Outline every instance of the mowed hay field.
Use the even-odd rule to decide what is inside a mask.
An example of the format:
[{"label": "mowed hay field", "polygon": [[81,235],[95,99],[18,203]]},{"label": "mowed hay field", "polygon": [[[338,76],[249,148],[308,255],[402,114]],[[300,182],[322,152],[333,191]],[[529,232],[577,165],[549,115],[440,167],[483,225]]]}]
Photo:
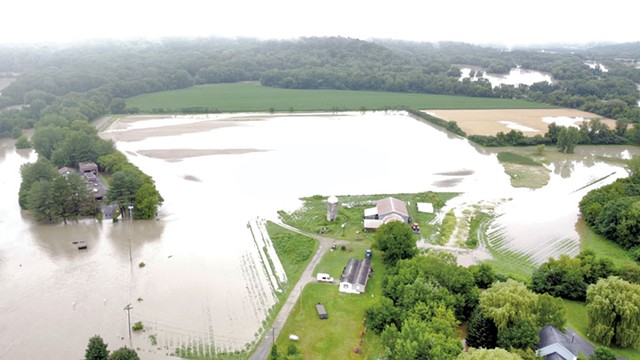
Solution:
[{"label": "mowed hay field", "polygon": [[307,90],[274,88],[262,86],[257,82],[244,82],[240,83],[201,85],[184,89],[139,95],[126,100],[127,108],[138,108],[141,112],[152,113],[209,112],[259,112],[318,111],[375,110],[404,107],[419,109],[535,109],[555,108],[551,105],[522,100],[454,96],[427,94],[340,90]]},{"label": "mowed hay field", "polygon": [[[459,127],[469,135],[495,135],[499,132],[508,132],[514,129],[522,132],[526,136],[533,136],[537,134],[545,135],[549,124],[543,120],[548,117],[559,117],[593,119],[601,118],[601,116],[594,114],[574,109],[557,108],[553,109],[484,109],[462,110],[440,109],[426,111],[431,115],[449,121],[456,121]],[[615,128],[615,121],[610,119],[601,120],[611,128]],[[582,121],[578,120],[575,125],[579,125]],[[559,125],[566,125],[562,123],[556,123]]]}]

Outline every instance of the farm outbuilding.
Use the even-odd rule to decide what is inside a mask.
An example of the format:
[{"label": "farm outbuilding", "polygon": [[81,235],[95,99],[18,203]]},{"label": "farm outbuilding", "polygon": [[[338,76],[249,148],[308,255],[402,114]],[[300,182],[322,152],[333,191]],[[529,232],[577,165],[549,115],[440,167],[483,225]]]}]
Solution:
[{"label": "farm outbuilding", "polygon": [[366,258],[362,260],[356,259],[350,259],[343,271],[340,281],[339,291],[347,293],[360,294],[365,292],[367,282],[371,271],[370,258]]},{"label": "farm outbuilding", "polygon": [[92,173],[95,175],[99,174],[98,173],[98,166],[93,162],[80,162],[79,165],[79,172],[82,174],[88,173]]},{"label": "farm outbuilding", "polygon": [[331,221],[331,222],[336,220],[338,212],[338,198],[335,196],[330,196],[327,200],[327,221]]},{"label": "farm outbuilding", "polygon": [[383,224],[393,221],[398,221],[408,223],[410,220],[406,205],[402,200],[390,197],[376,201],[376,207],[364,209],[364,229],[366,230],[373,231]]}]

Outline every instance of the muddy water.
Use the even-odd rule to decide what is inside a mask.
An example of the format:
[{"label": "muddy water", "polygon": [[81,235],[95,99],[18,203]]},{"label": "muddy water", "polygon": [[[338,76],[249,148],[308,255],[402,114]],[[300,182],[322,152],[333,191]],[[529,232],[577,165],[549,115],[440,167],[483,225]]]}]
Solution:
[{"label": "muddy water", "polygon": [[[483,152],[463,140],[399,113],[337,114],[333,115],[222,115],[200,120],[171,118],[132,125],[115,124],[116,130],[103,135],[117,139],[117,145],[140,169],[153,176],[165,200],[157,221],[116,222],[88,220],[70,225],[38,225],[18,210],[19,164],[36,159],[34,153],[17,153],[8,141],[1,143],[0,264],[0,358],[37,359],[45,348],[52,359],[81,358],[89,337],[100,333],[112,349],[128,344],[125,305],[133,303],[132,321],[143,321],[147,332],[133,335],[133,344],[144,359],[166,358],[177,346],[211,345],[217,349],[241,349],[259,334],[269,308],[276,304],[276,291],[260,261],[260,256],[247,225],[249,219],[274,216],[277,209],[291,210],[300,205],[298,197],[313,195],[415,192],[428,190],[465,192],[454,200],[460,205],[494,200],[502,222],[494,225],[509,248],[524,252],[540,240],[529,235],[542,227],[555,228],[563,241],[578,242],[573,236],[579,194],[572,191],[614,171],[621,177],[620,168],[593,162],[554,165],[552,179],[547,187],[534,191],[511,188],[508,178],[493,154]],[[80,252],[73,247],[72,241],[87,240],[90,249]],[[156,335],[157,345],[152,345],[148,335]],[[129,261],[129,239],[133,260]]]}]

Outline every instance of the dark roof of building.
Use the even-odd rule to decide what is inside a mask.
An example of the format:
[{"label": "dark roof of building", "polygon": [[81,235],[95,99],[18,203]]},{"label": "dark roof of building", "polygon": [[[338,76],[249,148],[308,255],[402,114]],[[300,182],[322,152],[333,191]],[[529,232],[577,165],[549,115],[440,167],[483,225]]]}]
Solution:
[{"label": "dark roof of building", "polygon": [[403,216],[408,217],[408,212],[406,206],[404,202],[398,199],[391,197],[386,198],[377,201],[376,207],[378,211],[378,215],[381,216],[391,213],[397,213]]},{"label": "dark roof of building", "polygon": [[67,167],[63,167],[59,169],[58,168],[58,173],[62,175],[70,173],[75,173],[76,171],[75,169]]},{"label": "dark roof of building", "polygon": [[[551,325],[546,325],[541,330],[539,334],[539,341],[538,348],[541,349],[556,344],[560,345],[577,357],[581,352],[584,356],[588,357],[592,355],[595,349],[595,347],[579,335],[571,328],[567,328],[567,332],[566,334]],[[564,360],[564,358],[559,355],[554,353],[546,356],[545,359],[550,360]]]},{"label": "dark roof of building", "polygon": [[98,168],[98,166],[93,162],[80,162],[79,165],[79,171],[82,172],[97,170]]},{"label": "dark roof of building", "polygon": [[365,286],[367,282],[370,270],[370,259],[365,259],[361,260],[357,259],[350,259],[347,264],[345,268],[341,277],[341,282],[347,282],[353,284],[359,284]]}]

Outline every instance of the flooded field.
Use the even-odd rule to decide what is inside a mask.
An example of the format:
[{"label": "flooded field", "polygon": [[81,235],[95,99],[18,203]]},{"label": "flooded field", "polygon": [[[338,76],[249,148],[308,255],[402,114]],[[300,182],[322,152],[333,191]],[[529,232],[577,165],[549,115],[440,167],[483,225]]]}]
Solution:
[{"label": "flooded field", "polygon": [[[327,195],[414,192],[430,190],[464,192],[448,205],[461,207],[483,202],[493,203],[498,217],[491,229],[495,245],[528,255],[535,261],[560,252],[575,253],[579,245],[574,226],[578,215],[577,202],[586,191],[626,175],[622,168],[597,161],[600,150],[595,149],[582,160],[553,164],[550,183],[540,190],[514,189],[494,154],[477,148],[464,139],[440,131],[403,113],[377,113],[309,114],[247,114],[146,118],[131,118],[116,123],[101,135],[115,140],[118,148],[145,172],[153,176],[165,200],[157,221],[116,222],[87,220],[67,225],[38,225],[18,209],[19,165],[37,158],[31,151],[16,151],[9,139],[0,141],[0,190],[2,197],[0,204],[0,299],[0,359],[38,359],[45,348],[52,359],[82,358],[89,337],[99,333],[112,349],[129,344],[125,306],[132,303],[131,322],[142,321],[146,332],[133,334],[133,346],[138,348],[142,359],[166,359],[177,347],[240,350],[251,344],[261,332],[270,308],[277,302],[278,285],[286,279],[279,266],[272,269],[263,266],[267,254],[272,254],[257,218],[275,218],[277,209],[292,210],[301,204],[297,198],[317,194]],[[88,251],[76,251],[72,241],[87,240]],[[629,156],[627,149],[617,148],[609,156]],[[590,182],[611,175],[593,186]],[[129,260],[129,243],[133,260]]]},{"label": "flooded field", "polygon": [[[529,136],[546,133],[549,124],[553,122],[560,126],[578,126],[591,119],[601,119],[601,116],[575,109],[557,108],[559,109],[509,109],[481,110],[428,110],[429,114],[448,121],[456,121],[462,130],[471,135],[494,135],[501,131],[506,133],[512,130],[520,131]],[[611,128],[615,128],[615,121],[610,119],[601,120]]]},{"label": "flooded field", "polygon": [[[553,79],[550,74],[528,69],[516,68],[512,68],[508,74],[494,74],[486,72],[484,69],[477,67],[465,67],[464,64],[461,68],[461,75],[460,79],[469,78],[471,71],[476,71],[481,73],[483,78],[488,79],[492,86],[495,87],[503,84],[516,86],[520,84],[531,85],[537,82],[541,82],[545,81],[553,84]],[[476,77],[471,79],[474,80],[478,78]]]}]

